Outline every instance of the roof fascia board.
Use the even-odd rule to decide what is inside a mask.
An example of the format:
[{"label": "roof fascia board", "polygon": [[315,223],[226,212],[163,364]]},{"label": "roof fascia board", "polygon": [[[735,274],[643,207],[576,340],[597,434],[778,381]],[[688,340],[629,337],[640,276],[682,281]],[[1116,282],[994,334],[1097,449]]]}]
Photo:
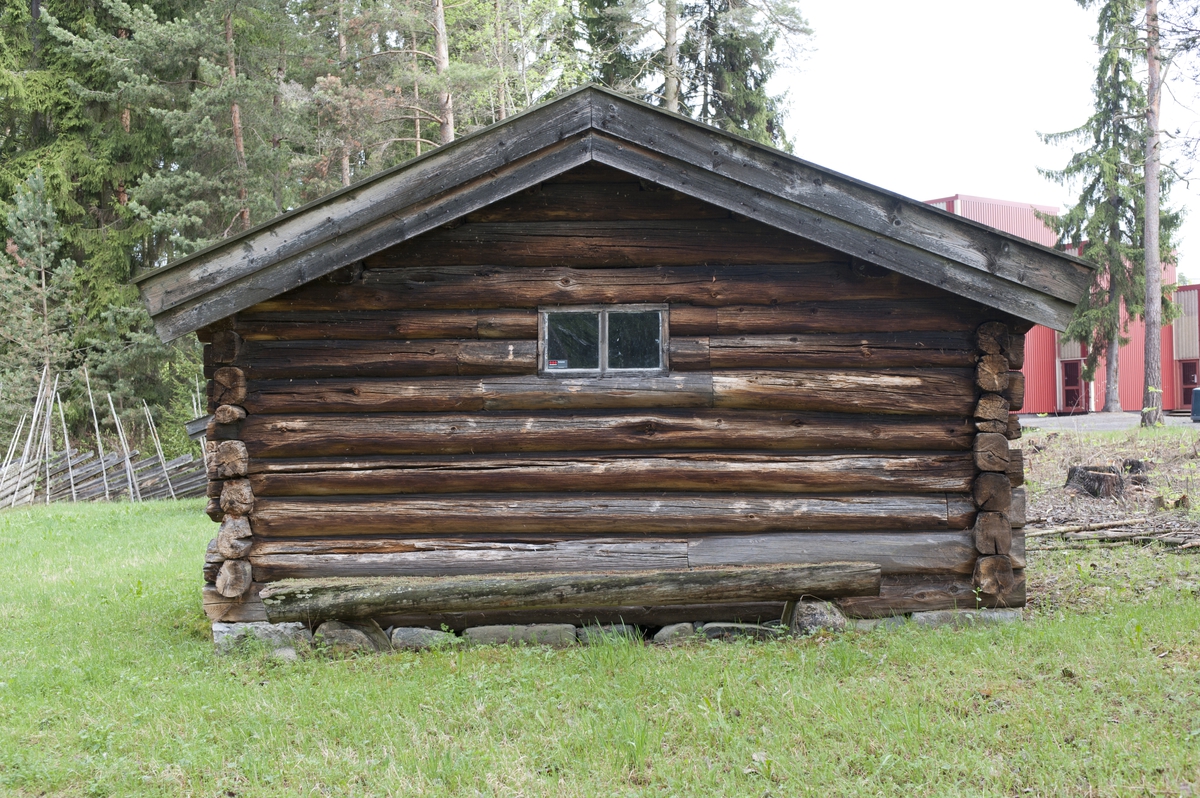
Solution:
[{"label": "roof fascia board", "polygon": [[596,104],[592,122],[598,131],[717,174],[873,232],[963,264],[978,271],[1022,284],[1073,304],[1079,302],[1092,280],[1093,268],[1085,261],[861,182],[738,137],[680,117],[671,129],[662,128],[662,111],[608,92],[590,95]]},{"label": "roof fascia board", "polygon": [[597,134],[592,141],[593,160],[722,207],[760,222],[944,289],[1021,318],[1057,329],[1064,329],[1073,314],[1074,305],[1020,284],[1003,280],[950,259],[876,233],[702,168],[673,159],[624,141],[619,141]]},{"label": "roof fascia board", "polygon": [[592,137],[584,135],[550,145],[515,162],[487,171],[464,183],[456,184],[455,190],[390,212],[336,238],[308,248],[213,289],[206,289],[185,302],[161,311],[153,317],[157,331],[163,340],[168,341],[224,318],[456,219],[590,161]]},{"label": "roof fascia board", "polygon": [[426,157],[403,165],[403,186],[398,189],[391,178],[395,173],[357,185],[282,218],[136,279],[152,317],[270,266],[329,243],[440,194],[454,191],[461,185],[590,129],[591,104],[586,92],[579,92],[474,135],[437,149]]}]

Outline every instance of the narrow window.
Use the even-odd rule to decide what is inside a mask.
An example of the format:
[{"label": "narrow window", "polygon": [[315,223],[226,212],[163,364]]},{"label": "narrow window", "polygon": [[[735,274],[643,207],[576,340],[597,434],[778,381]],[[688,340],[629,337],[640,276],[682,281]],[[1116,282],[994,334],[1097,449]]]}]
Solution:
[{"label": "narrow window", "polygon": [[545,308],[539,312],[539,328],[540,372],[548,376],[587,376],[661,374],[667,371],[667,307],[658,305],[600,306]]}]

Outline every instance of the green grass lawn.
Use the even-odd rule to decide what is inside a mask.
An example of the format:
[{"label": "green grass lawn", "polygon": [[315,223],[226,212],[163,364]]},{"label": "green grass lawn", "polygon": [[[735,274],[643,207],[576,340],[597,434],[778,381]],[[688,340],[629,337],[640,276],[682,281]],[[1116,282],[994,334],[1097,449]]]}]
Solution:
[{"label": "green grass lawn", "polygon": [[919,630],[911,627],[771,643],[702,643],[667,649],[619,644],[563,650],[501,648],[274,663],[264,651],[217,657],[199,603],[199,570],[205,544],[215,529],[196,502],[64,506],[0,512],[0,546],[6,554],[0,609],[0,792],[9,795],[747,795],[1045,795],[1200,795],[1200,553],[1124,547],[1030,555],[1032,605],[1027,623],[977,630]]}]

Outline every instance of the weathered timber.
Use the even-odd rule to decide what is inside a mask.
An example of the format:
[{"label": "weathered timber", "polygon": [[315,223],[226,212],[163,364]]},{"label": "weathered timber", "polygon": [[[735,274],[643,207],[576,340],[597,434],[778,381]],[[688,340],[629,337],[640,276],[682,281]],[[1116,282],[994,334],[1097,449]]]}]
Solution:
[{"label": "weathered timber", "polygon": [[1010,369],[1017,370],[1023,368],[1025,357],[1025,338],[1024,333],[1018,334],[1014,332],[1008,339],[1007,346],[1003,348],[1001,353],[1005,355],[1009,361]]},{"label": "weathered timber", "polygon": [[1018,371],[1013,371],[1009,373],[1008,387],[1001,393],[1009,403],[1010,412],[1018,411],[1023,407],[1025,392],[1025,375]]},{"label": "weathered timber", "polygon": [[1012,503],[1009,513],[1010,520],[1015,530],[1026,526],[1026,490],[1021,486],[1020,488],[1014,488],[1012,492]]},{"label": "weathered timber", "polygon": [[531,542],[472,539],[460,539],[258,540],[249,555],[256,581],[266,582],[292,578],[419,576],[539,572],[606,571],[627,571],[688,568],[688,542],[684,539],[590,539]]},{"label": "weathered timber", "polygon": [[742,622],[756,624],[780,620],[786,602],[752,602],[746,603],[651,606],[637,605],[610,607],[589,607],[566,609],[510,610],[429,614],[382,615],[377,619],[383,626],[406,626],[437,628],[444,626],[456,631],[476,626],[495,625],[521,625],[537,623],[569,623],[579,627],[609,624],[641,625],[654,627],[683,622],[692,622],[699,618],[709,621]]},{"label": "weathered timber", "polygon": [[1026,558],[1025,535],[1023,531],[1014,527],[1012,534],[1011,546],[1009,554],[1014,570],[1019,571],[1026,568]]},{"label": "weathered timber", "polygon": [[[338,414],[251,416],[244,423],[242,436],[251,454],[250,473],[261,473],[272,467],[264,458],[353,457],[345,467],[315,461],[313,469],[387,467],[385,462],[361,459],[373,455],[478,454],[585,450],[602,451],[622,450],[707,449],[818,450],[842,449],[968,451],[975,436],[974,426],[966,418],[830,415],[773,412],[701,410],[618,413],[531,414],[498,412],[477,414],[364,414],[355,416],[352,423]],[[303,463],[282,464],[279,469],[298,470]]]},{"label": "weathered timber", "polygon": [[220,405],[216,410],[213,417],[216,423],[222,425],[230,425],[235,424],[245,419],[247,414],[244,408],[232,405]]},{"label": "weathered timber", "polygon": [[912,532],[773,533],[761,536],[693,536],[688,538],[688,562],[691,567],[727,565],[761,565],[785,563],[817,563],[848,559],[878,562],[883,574],[942,572],[971,574],[975,558],[972,532]]},{"label": "weathered timber", "polygon": [[255,536],[274,537],[380,534],[411,535],[465,535],[484,529],[497,534],[564,533],[599,535],[633,532],[664,535],[687,533],[757,533],[806,530],[965,529],[973,523],[975,511],[969,499],[959,494],[915,495],[893,494],[811,496],[807,495],[752,495],[733,497],[679,493],[648,496],[634,494],[564,495],[501,494],[382,497],[289,497],[256,499],[252,520]]},{"label": "weathered timber", "polygon": [[555,538],[542,535],[504,536],[479,533],[468,538],[416,538],[394,537],[343,538],[257,538],[249,554],[257,581],[330,576],[431,576],[447,574],[593,570],[635,570],[659,567],[690,567],[816,563],[868,558],[880,565],[882,574],[934,572],[972,573],[976,556],[973,532],[941,532],[777,533],[761,536],[729,536],[715,535],[669,538]]},{"label": "weathered timber", "polygon": [[220,525],[218,539],[218,551],[224,559],[240,559],[247,555],[253,543],[250,522],[243,516],[226,515]]},{"label": "weathered timber", "polygon": [[[806,263],[794,258],[781,265],[698,265],[705,257],[693,258],[689,265],[634,268],[578,268],[555,265],[495,265],[489,249],[478,249],[465,261],[481,264],[476,266],[373,268],[365,270],[360,281],[346,286],[312,283],[254,306],[249,313],[330,311],[346,306],[361,311],[531,308],[546,305],[655,302],[715,308],[736,305],[758,306],[797,303],[833,302],[845,306],[846,294],[853,291],[860,301],[895,304],[900,296],[937,310],[939,317],[965,311],[969,304],[905,278],[865,281],[856,278],[849,262]],[[408,263],[423,262],[406,254],[401,257]],[[538,257],[526,252],[523,261]]]},{"label": "weathered timber", "polygon": [[902,301],[870,300],[816,301],[771,305],[744,304],[716,307],[672,305],[669,316],[672,335],[695,336],[775,335],[817,333],[836,333],[855,334],[905,331],[960,332],[968,330],[973,326],[971,310],[957,306],[953,299],[945,300],[906,299]]},{"label": "weathered timber", "polygon": [[1009,450],[1009,462],[1006,471],[1014,488],[1017,488],[1023,485],[1025,479],[1024,475],[1023,454],[1022,450],[1017,448],[1013,448]]},{"label": "weathered timber", "polygon": [[987,354],[981,357],[976,368],[976,385],[985,392],[1002,392],[1009,387],[1009,365],[1007,359],[1002,355]]},{"label": "weathered timber", "polygon": [[245,443],[239,440],[223,440],[218,443],[213,460],[215,468],[215,478],[223,480],[246,476],[248,472],[248,455]]},{"label": "weathered timber", "polygon": [[990,321],[980,325],[976,331],[976,343],[979,350],[986,355],[1002,355],[1010,345],[1010,333],[1008,325],[1002,322]]},{"label": "weathered timber", "polygon": [[216,370],[212,379],[212,391],[211,398],[216,404],[243,405],[246,397],[246,378],[241,369],[234,367],[223,367]]},{"label": "weathered timber", "polygon": [[370,271],[383,271],[413,263],[451,267],[484,256],[489,266],[531,268],[557,267],[568,263],[581,268],[687,266],[701,262],[737,265],[818,263],[848,258],[826,247],[788,235],[756,221],[741,219],[711,219],[699,220],[647,219],[643,220],[602,221],[598,220],[503,222],[470,222],[434,230],[394,248],[366,257],[365,264]]},{"label": "weathered timber", "polygon": [[695,338],[672,336],[670,343],[670,363],[673,370],[702,371],[712,369],[783,368],[835,368],[970,367],[976,360],[966,333],[908,332],[888,333],[840,334],[831,333],[753,336],[710,336]]},{"label": "weathered timber", "polygon": [[232,364],[237,358],[242,342],[241,337],[231,329],[220,329],[212,331],[211,338],[211,343],[205,347],[205,362],[225,364]]},{"label": "weathered timber", "polygon": [[884,372],[863,371],[797,370],[722,371],[712,373],[714,406],[735,408],[894,413],[898,414],[969,413],[976,402],[969,369],[897,369]]},{"label": "weathered timber", "polygon": [[206,490],[205,494],[207,498],[219,500],[223,487],[223,481],[214,479],[208,479],[206,482]]},{"label": "weathered timber", "polygon": [[535,309],[366,311],[343,310],[320,312],[240,313],[236,319],[238,332],[248,341],[384,340],[437,339],[500,339],[531,340],[537,338],[537,314]]},{"label": "weathered timber", "polygon": [[1007,400],[998,394],[988,393],[981,396],[974,410],[974,417],[981,421],[998,421],[1007,430],[1010,409]]},{"label": "weathered timber", "polygon": [[217,498],[209,498],[205,508],[205,513],[213,522],[219,522],[224,518],[224,513]]},{"label": "weathered timber", "polygon": [[973,447],[974,459],[977,468],[982,471],[988,471],[1007,472],[1010,464],[1010,451],[1008,439],[1004,435],[996,433],[980,433],[976,437]]},{"label": "weathered timber", "polygon": [[205,582],[210,584],[215,583],[216,577],[225,558],[218,552],[218,538],[212,538],[208,545],[206,551],[203,569],[203,578]]},{"label": "weathered timber", "polygon": [[240,559],[227,560],[221,566],[216,579],[216,589],[219,594],[227,598],[232,598],[244,595],[251,585],[251,575],[252,571],[250,563],[246,560]]},{"label": "weathered timber", "polygon": [[1009,440],[1015,440],[1021,438],[1022,434],[1022,430],[1019,417],[1016,413],[1010,413],[1006,425],[1004,433]]},{"label": "weathered timber", "polygon": [[255,499],[249,481],[245,479],[231,479],[223,483],[220,504],[220,509],[226,513],[240,515],[249,515],[255,505]]},{"label": "weathered timber", "polygon": [[537,374],[537,340],[442,340],[418,339],[409,341],[274,341],[252,342],[245,345],[238,363],[249,379],[369,377]]},{"label": "weathered timber", "polygon": [[270,584],[260,593],[270,622],[302,621],[312,623],[330,619],[365,618],[388,614],[628,605],[638,603],[657,605],[759,601],[797,598],[808,595],[819,597],[877,595],[880,582],[879,567],[871,563],[829,563],[812,565],[639,571],[619,573],[518,574],[502,576],[412,577],[361,579],[291,580]]},{"label": "weathered timber", "polygon": [[976,549],[981,555],[1009,554],[1012,542],[1012,528],[1010,520],[1006,514],[997,512],[979,512],[976,517],[974,532],[974,540]]},{"label": "weathered timber", "polygon": [[983,594],[1003,599],[1011,594],[1015,585],[1015,577],[1011,562],[1007,556],[999,555],[995,556],[982,556],[977,560],[973,580],[974,584]]},{"label": "weathered timber", "polygon": [[253,382],[244,405],[251,414],[300,413],[319,408],[325,412],[431,412],[501,410],[676,408],[716,407],[733,409],[912,414],[969,414],[976,403],[969,369],[917,369],[880,372],[863,370],[812,370],[695,372],[654,377],[574,378],[505,377],[384,379],[264,380]]},{"label": "weathered timber", "polygon": [[465,219],[467,223],[490,222],[591,221],[605,222],[620,221],[707,219],[731,219],[730,211],[670,190],[658,190],[652,185],[643,185],[634,177],[606,168],[605,174],[594,183],[562,182],[551,180],[468,215]]},{"label": "weathered timber", "polygon": [[1023,571],[1015,571],[1013,588],[1005,598],[976,593],[972,578],[958,575],[897,575],[882,578],[879,597],[859,597],[838,599],[837,604],[848,616],[861,618],[888,617],[919,611],[1005,607],[1020,607],[1025,605],[1025,576]]},{"label": "weathered timber", "polygon": [[[653,491],[702,491],[766,493],[803,493],[856,491],[969,493],[974,476],[971,457],[965,454],[925,453],[907,455],[858,453],[818,455],[719,453],[669,453],[651,457],[629,454],[554,455],[545,457],[483,456],[396,458],[378,467],[355,467],[287,473],[273,469],[249,477],[255,497],[422,493]],[[315,464],[306,461],[306,470]]]},{"label": "weathered timber", "polygon": [[259,595],[262,585],[254,582],[244,594],[233,598],[222,596],[214,586],[206,585],[202,590],[202,606],[210,621],[232,623],[245,623],[264,622],[268,620]]},{"label": "weathered timber", "polygon": [[236,440],[240,438],[241,432],[241,422],[235,422],[227,424],[218,423],[214,412],[207,424],[205,430],[205,436],[206,442],[216,443],[221,441]]},{"label": "weathered timber", "polygon": [[1007,474],[997,473],[980,473],[974,482],[973,495],[977,507],[981,510],[1005,513],[1009,512],[1012,504],[1013,489]]}]

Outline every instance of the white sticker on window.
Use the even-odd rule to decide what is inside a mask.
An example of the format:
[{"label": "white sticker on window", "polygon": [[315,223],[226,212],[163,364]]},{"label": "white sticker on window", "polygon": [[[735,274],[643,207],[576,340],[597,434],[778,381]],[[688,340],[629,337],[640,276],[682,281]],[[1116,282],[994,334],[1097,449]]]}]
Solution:
[{"label": "white sticker on window", "polygon": [[547,360],[547,369],[568,369],[568,360]]}]

